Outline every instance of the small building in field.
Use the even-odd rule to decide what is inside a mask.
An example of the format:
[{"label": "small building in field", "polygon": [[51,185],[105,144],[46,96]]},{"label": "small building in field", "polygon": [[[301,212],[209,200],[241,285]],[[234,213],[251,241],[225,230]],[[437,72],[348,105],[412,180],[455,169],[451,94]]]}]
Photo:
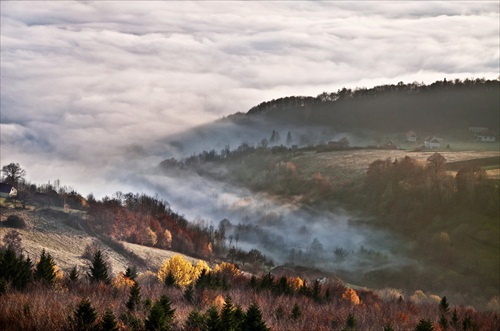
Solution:
[{"label": "small building in field", "polygon": [[416,142],[417,140],[417,136],[415,132],[411,130],[406,133],[407,141],[410,142]]},{"label": "small building in field", "polygon": [[13,185],[5,183],[0,183],[0,197],[7,198],[11,198],[16,197],[18,192],[16,188]]},{"label": "small building in field", "polygon": [[496,134],[488,131],[487,132],[481,133],[476,134],[476,140],[482,142],[495,142],[496,140]]},{"label": "small building in field", "polygon": [[442,138],[439,138],[435,136],[428,136],[424,141],[424,147],[428,149],[437,149],[441,148],[441,144],[443,140]]},{"label": "small building in field", "polygon": [[398,149],[398,146],[390,140],[385,143],[387,144],[382,145],[381,148],[384,149]]}]

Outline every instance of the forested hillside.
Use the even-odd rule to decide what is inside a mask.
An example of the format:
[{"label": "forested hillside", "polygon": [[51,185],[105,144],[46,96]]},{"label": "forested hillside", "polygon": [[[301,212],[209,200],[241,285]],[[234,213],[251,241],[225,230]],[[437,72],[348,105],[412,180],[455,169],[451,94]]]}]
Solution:
[{"label": "forested hillside", "polygon": [[428,85],[416,83],[378,86],[373,88],[342,89],[331,93],[324,92],[316,97],[288,97],[261,103],[248,111],[247,116],[263,115],[267,120],[282,124],[286,123],[315,126],[328,126],[341,131],[364,130],[388,132],[404,131],[408,129],[430,131],[437,130],[442,133],[457,130],[465,130],[470,126],[482,126],[498,132],[500,120],[499,114],[500,100],[499,81],[482,79],[459,81],[461,80],[449,81],[445,80]]}]

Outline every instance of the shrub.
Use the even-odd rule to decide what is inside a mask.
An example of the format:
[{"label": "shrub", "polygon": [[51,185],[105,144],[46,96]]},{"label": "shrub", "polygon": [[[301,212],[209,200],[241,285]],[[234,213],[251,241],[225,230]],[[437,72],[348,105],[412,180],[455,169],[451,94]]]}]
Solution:
[{"label": "shrub", "polygon": [[17,228],[19,229],[26,228],[26,224],[23,218],[17,215],[9,215],[6,220],[6,221],[3,222],[3,226],[13,228]]},{"label": "shrub", "polygon": [[20,255],[21,254],[23,249],[22,245],[22,241],[21,234],[16,230],[11,230],[6,234],[4,235],[3,240],[4,246],[7,248],[12,248],[14,252],[18,255]]}]

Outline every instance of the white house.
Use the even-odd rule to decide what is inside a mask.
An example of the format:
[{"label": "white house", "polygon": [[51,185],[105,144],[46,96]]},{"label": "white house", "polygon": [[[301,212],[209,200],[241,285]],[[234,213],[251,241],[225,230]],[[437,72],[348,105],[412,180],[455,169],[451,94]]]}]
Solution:
[{"label": "white house", "polygon": [[425,148],[432,149],[436,149],[441,147],[441,144],[443,139],[433,136],[429,136],[424,140],[424,144]]},{"label": "white house", "polygon": [[17,190],[13,185],[5,183],[0,183],[0,197],[9,198],[11,198],[17,196],[18,191]]},{"label": "white house", "polygon": [[415,132],[411,130],[409,131],[408,131],[406,135],[408,143],[409,142],[416,142],[417,140],[417,136]]},{"label": "white house", "polygon": [[495,142],[496,140],[496,135],[492,133],[486,132],[487,133],[482,133],[476,134],[476,138],[478,141],[485,142]]}]

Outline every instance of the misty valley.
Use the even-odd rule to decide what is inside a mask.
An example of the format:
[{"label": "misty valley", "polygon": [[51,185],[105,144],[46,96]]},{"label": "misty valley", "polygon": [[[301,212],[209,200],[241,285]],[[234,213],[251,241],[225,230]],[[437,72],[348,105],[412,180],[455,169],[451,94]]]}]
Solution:
[{"label": "misty valley", "polygon": [[[293,96],[264,102],[247,111],[165,138],[150,146],[130,145],[110,183],[122,182],[138,188],[136,192],[118,192],[100,197],[80,195],[77,189],[62,185],[58,180],[44,184],[30,183],[21,165],[13,163],[3,167],[1,210],[0,298],[14,303],[1,309],[0,328],[14,330],[16,316],[25,316],[24,327],[33,330],[38,322],[55,330],[78,330],[114,322],[117,330],[333,330],[491,330],[500,328],[500,223],[499,80],[469,79],[437,82],[427,85],[416,83],[378,86],[370,89],[345,89],[312,97]],[[55,313],[42,317],[41,302],[46,299],[71,317],[63,319]],[[81,315],[92,308],[98,315],[84,328]],[[97,300],[96,286],[105,299]]]}]

